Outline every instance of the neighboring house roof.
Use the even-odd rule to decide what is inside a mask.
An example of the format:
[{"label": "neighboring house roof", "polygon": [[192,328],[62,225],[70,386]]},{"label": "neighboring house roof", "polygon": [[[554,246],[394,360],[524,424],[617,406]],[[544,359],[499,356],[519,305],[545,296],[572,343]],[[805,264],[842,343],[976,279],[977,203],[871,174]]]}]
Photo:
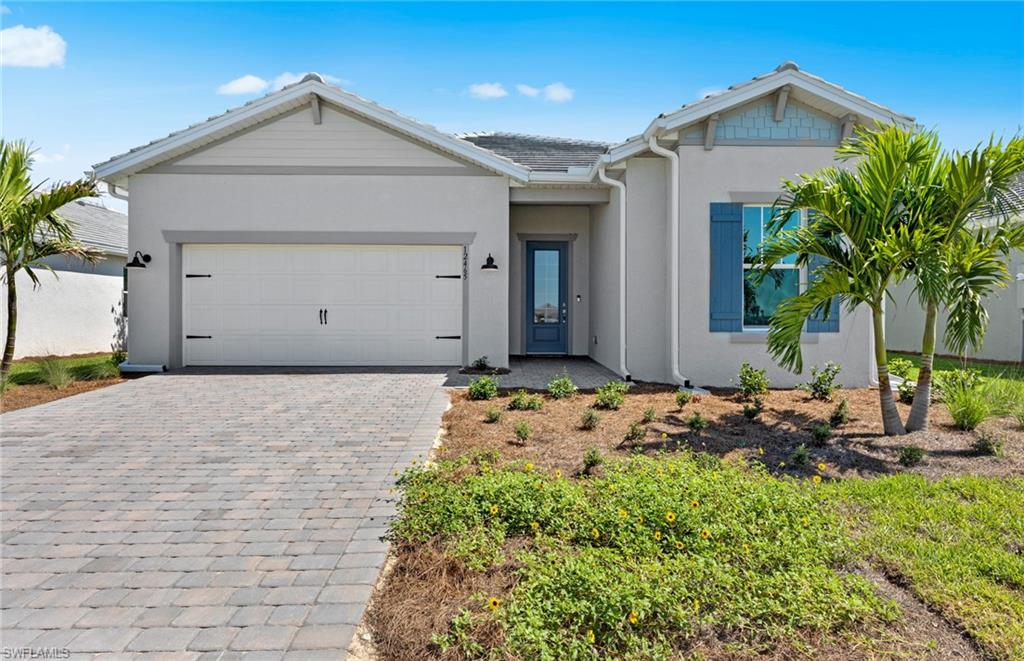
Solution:
[{"label": "neighboring house roof", "polygon": [[1010,189],[1001,201],[1004,209],[1007,215],[1016,215],[1014,216],[1024,215],[1024,173],[1020,173],[1010,188]]},{"label": "neighboring house roof", "polygon": [[486,169],[522,182],[529,179],[529,170],[501,156],[368,100],[326,83],[319,74],[309,73],[300,81],[192,126],[119,155],[93,166],[97,179],[115,183],[125,177],[245,129],[290,110],[311,104],[314,96],[339,106],[359,116]]},{"label": "neighboring house roof", "polygon": [[607,152],[611,144],[602,142],[502,132],[485,132],[483,133],[460,134],[459,137],[476,145],[494,152],[534,171],[567,172],[570,167],[588,167],[594,164],[598,157]]},{"label": "neighboring house roof", "polygon": [[56,213],[73,223],[73,232],[76,239],[83,244],[111,255],[127,256],[128,234],[128,216],[124,214],[78,199],[59,208]]}]

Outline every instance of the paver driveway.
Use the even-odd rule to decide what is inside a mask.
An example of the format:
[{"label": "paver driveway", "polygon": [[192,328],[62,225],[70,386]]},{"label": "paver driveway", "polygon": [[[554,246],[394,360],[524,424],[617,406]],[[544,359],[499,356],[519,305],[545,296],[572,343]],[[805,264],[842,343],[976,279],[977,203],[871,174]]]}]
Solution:
[{"label": "paver driveway", "polygon": [[168,652],[171,658],[228,658],[259,650],[258,658],[341,658],[361,616],[387,549],[379,539],[393,510],[394,473],[428,451],[447,405],[443,371],[417,373],[177,374],[154,376],[0,416],[2,431],[2,647],[68,649],[75,659],[80,654]]}]

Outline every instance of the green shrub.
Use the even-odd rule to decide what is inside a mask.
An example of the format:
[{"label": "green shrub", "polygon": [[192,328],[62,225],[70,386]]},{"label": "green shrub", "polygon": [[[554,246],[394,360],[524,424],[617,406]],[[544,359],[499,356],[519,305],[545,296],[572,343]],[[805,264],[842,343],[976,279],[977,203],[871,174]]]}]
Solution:
[{"label": "green shrub", "polygon": [[644,439],[646,435],[646,429],[642,423],[636,422],[631,423],[624,437],[624,443],[632,443]]},{"label": "green shrub", "polygon": [[489,406],[485,413],[485,422],[491,424],[496,423],[500,421],[502,416],[502,411],[494,406]]},{"label": "green shrub", "polygon": [[754,396],[752,402],[743,405],[743,416],[749,420],[754,420],[763,412],[764,404],[764,399],[760,396]]},{"label": "green shrub", "polygon": [[547,391],[554,399],[561,399],[573,396],[577,393],[578,389],[576,385],[571,380],[567,373],[563,373],[563,375],[552,379],[547,385]]},{"label": "green shrub", "polygon": [[798,467],[806,467],[810,462],[810,454],[805,444],[800,444],[789,457],[792,464]]},{"label": "green shrub", "polygon": [[832,428],[830,424],[825,422],[820,422],[812,425],[810,431],[813,443],[817,447],[822,447],[826,445],[828,440],[832,434]]},{"label": "green shrub", "polygon": [[908,404],[912,404],[916,391],[916,384],[909,381],[902,381],[897,387],[899,401]]},{"label": "green shrub", "polygon": [[944,403],[948,391],[957,391],[965,389],[974,389],[981,385],[982,379],[981,371],[976,369],[958,369],[950,371],[933,372],[933,400]]},{"label": "green shrub", "polygon": [[919,464],[924,460],[925,452],[922,448],[912,445],[900,447],[898,454],[898,459],[900,464],[907,467],[912,467]]},{"label": "green shrub", "polygon": [[597,389],[595,407],[600,409],[617,410],[621,407],[625,400],[624,395],[629,391],[629,384],[621,381],[611,381]]},{"label": "green shrub", "polygon": [[57,358],[47,358],[40,360],[37,364],[37,371],[42,382],[50,386],[54,389],[62,389],[68,387],[74,380],[72,372],[65,361]]},{"label": "green shrub", "polygon": [[597,411],[592,408],[587,408],[583,413],[581,419],[580,427],[585,430],[591,430],[597,427],[601,419]]},{"label": "green shrub", "polygon": [[118,365],[111,361],[105,361],[83,365],[81,369],[74,370],[75,375],[84,380],[103,380],[119,378],[121,374]]},{"label": "green shrub", "polygon": [[739,385],[740,393],[746,398],[767,393],[769,386],[769,381],[766,375],[766,369],[755,369],[747,362],[743,362],[740,369],[739,376]]},{"label": "green shrub", "polygon": [[498,382],[496,378],[489,376],[481,376],[470,381],[468,388],[468,392],[470,400],[490,400],[497,396],[498,392]]},{"label": "green shrub", "polygon": [[980,387],[991,409],[991,415],[1000,416],[1013,415],[1015,411],[1024,406],[1024,380],[1016,380],[1001,376],[983,379]]},{"label": "green shrub", "polygon": [[642,419],[644,423],[649,423],[653,422],[656,417],[656,410],[652,407],[647,407],[643,412]]},{"label": "green shrub", "polygon": [[484,355],[476,359],[472,362],[472,366],[474,369],[481,370],[489,369],[490,367],[489,363],[488,356]]},{"label": "green shrub", "polygon": [[692,392],[687,390],[678,390],[675,395],[675,400],[677,407],[681,410],[691,401],[692,397]]},{"label": "green shrub", "polygon": [[908,379],[914,367],[914,363],[908,359],[900,357],[895,357],[888,360],[888,370],[890,374],[897,376],[903,379]]},{"label": "green shrub", "polygon": [[972,445],[973,448],[977,454],[1002,458],[1005,454],[1005,440],[1002,435],[992,431],[983,431],[978,433]]},{"label": "green shrub", "polygon": [[[508,467],[487,472],[470,470],[457,462],[440,462],[436,469],[416,468],[401,477],[400,514],[389,535],[394,541],[414,544],[432,541],[473,556],[478,567],[493,561],[506,543],[529,538],[529,546],[516,543],[519,578],[505,593],[481,594],[473,617],[456,616],[444,637],[453,658],[586,659],[681,658],[690,645],[717,633],[734,641],[763,645],[767,639],[789,640],[809,634],[823,636],[895,619],[899,610],[875,593],[869,581],[847,569],[855,548],[835,509],[820,498],[821,489],[806,481],[776,480],[756,466],[741,466],[683,452],[655,460],[640,456],[606,464],[603,476],[585,480],[561,479]],[[485,604],[492,596],[501,600],[492,615]]]},{"label": "green shrub", "polygon": [[975,385],[971,386],[969,381],[958,380],[947,383],[943,388],[943,400],[958,429],[965,430],[973,430],[991,414],[991,406],[981,387]]},{"label": "green shrub", "polygon": [[583,459],[584,465],[584,474],[591,475],[596,468],[604,463],[604,459],[600,452],[597,448],[590,448],[585,454]]},{"label": "green shrub", "polygon": [[686,421],[687,426],[693,431],[698,433],[706,429],[709,425],[708,420],[702,416],[700,412],[694,412]]},{"label": "green shrub", "polygon": [[518,441],[525,444],[531,436],[532,432],[528,423],[524,421],[517,421],[514,425],[514,433]]},{"label": "green shrub", "polygon": [[822,369],[818,370],[817,366],[812,366],[811,371],[811,378],[809,382],[801,384],[797,387],[810,393],[813,398],[823,401],[830,401],[835,391],[842,387],[835,382],[838,375],[841,370],[841,366],[831,361],[827,361]]},{"label": "green shrub", "polygon": [[121,366],[119,365],[127,360],[127,351],[123,349],[114,349],[110,357],[110,362],[116,366]]},{"label": "green shrub", "polygon": [[518,410],[527,411],[540,410],[543,406],[543,400],[541,396],[530,394],[524,389],[519,389],[510,400],[507,406],[508,410]]},{"label": "green shrub", "polygon": [[848,399],[842,398],[830,415],[829,423],[833,428],[837,428],[848,423],[850,419]]}]

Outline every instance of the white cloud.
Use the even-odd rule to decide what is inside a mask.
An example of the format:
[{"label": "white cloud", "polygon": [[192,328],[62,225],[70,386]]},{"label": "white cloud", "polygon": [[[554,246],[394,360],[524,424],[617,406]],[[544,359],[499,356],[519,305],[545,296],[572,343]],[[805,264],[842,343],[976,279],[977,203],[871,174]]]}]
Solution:
[{"label": "white cloud", "polygon": [[42,26],[38,28],[29,28],[22,25],[0,30],[0,65],[11,67],[31,67],[42,68],[52,66],[63,66],[67,47],[66,41],[48,26]]},{"label": "white cloud", "polygon": [[266,80],[252,74],[248,74],[218,86],[217,93],[223,95],[235,95],[252,94],[260,92],[267,88],[268,84]]},{"label": "white cloud", "polygon": [[507,96],[508,92],[501,83],[478,83],[470,85],[468,89],[470,96],[477,99],[486,100],[501,98]]},{"label": "white cloud", "polygon": [[516,89],[518,93],[524,96],[531,97],[531,98],[536,97],[540,94],[541,89],[524,84],[517,84]]},{"label": "white cloud", "polygon": [[40,151],[33,154],[33,158],[35,162],[43,164],[49,164],[60,163],[64,161],[71,150],[70,144],[64,144],[61,151],[48,154]]},{"label": "white cloud", "polygon": [[702,88],[697,91],[697,99],[703,99],[710,96],[716,96],[726,91],[724,88],[712,86]]},{"label": "white cloud", "polygon": [[568,87],[563,82],[557,82],[547,85],[543,88],[544,98],[549,101],[560,103],[567,102],[573,99],[575,94],[574,90]]},{"label": "white cloud", "polygon": [[0,15],[6,15],[10,14],[12,10],[8,7],[5,5],[0,5]]}]

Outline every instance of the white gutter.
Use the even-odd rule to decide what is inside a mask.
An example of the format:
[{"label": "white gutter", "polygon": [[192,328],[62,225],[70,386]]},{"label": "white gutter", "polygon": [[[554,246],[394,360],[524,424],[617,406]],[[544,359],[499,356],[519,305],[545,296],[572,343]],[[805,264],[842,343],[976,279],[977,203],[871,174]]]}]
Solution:
[{"label": "white gutter", "polygon": [[597,177],[604,183],[616,188],[619,193],[619,299],[619,330],[620,334],[619,351],[620,375],[627,381],[631,380],[627,365],[626,343],[627,327],[626,296],[626,190],[624,182],[608,177],[605,169],[607,156],[603,156],[598,166]]},{"label": "white gutter", "polygon": [[671,378],[679,385],[689,387],[689,380],[679,372],[679,345],[680,341],[679,324],[679,274],[680,268],[679,239],[679,155],[674,151],[666,149],[657,144],[657,135],[652,131],[648,136],[648,146],[653,153],[669,159],[670,164],[669,209],[670,275],[670,350]]},{"label": "white gutter", "polygon": [[130,197],[126,194],[122,194],[117,192],[117,186],[109,182],[105,182],[107,185],[107,193],[111,196],[117,199],[124,201],[128,201]]}]

